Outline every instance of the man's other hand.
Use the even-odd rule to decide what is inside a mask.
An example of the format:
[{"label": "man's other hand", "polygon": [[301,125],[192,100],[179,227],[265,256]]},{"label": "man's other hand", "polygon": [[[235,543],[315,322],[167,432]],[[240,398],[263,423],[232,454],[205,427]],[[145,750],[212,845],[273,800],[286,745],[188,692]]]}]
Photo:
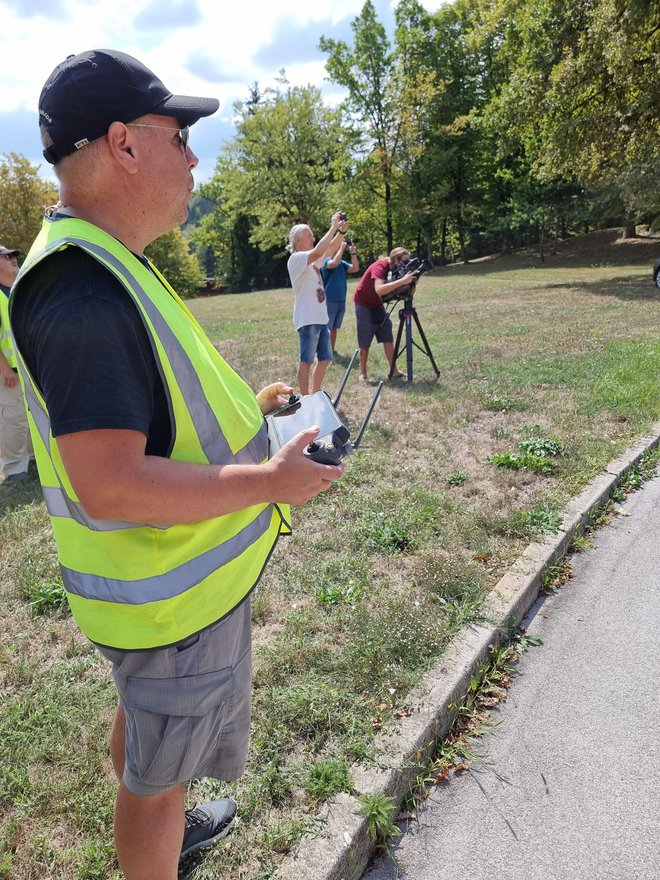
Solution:
[{"label": "man's other hand", "polygon": [[263,414],[267,415],[274,410],[285,405],[288,401],[289,396],[293,393],[293,388],[281,382],[276,382],[265,387],[258,392],[256,396],[258,403]]},{"label": "man's other hand", "polygon": [[6,362],[0,364],[0,378],[5,387],[10,388],[15,387],[19,382],[17,375]]}]

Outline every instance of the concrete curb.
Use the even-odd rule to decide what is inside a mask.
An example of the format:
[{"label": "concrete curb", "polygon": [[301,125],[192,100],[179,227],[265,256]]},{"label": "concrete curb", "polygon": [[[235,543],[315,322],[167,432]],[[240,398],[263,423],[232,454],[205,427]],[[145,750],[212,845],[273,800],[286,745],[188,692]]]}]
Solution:
[{"label": "concrete curb", "polygon": [[420,767],[429,761],[438,739],[448,734],[452,721],[449,705],[461,702],[466,693],[474,670],[486,657],[490,647],[505,638],[512,618],[518,624],[536,600],[546,570],[565,555],[574,537],[586,528],[595,510],[608,500],[617,481],[649,451],[660,444],[660,425],[659,421],[645,437],[606,467],[566,508],[559,532],[543,541],[530,544],[504,575],[490,594],[486,603],[486,618],[493,622],[488,626],[476,625],[467,628],[454,639],[438,665],[429,672],[410,696],[411,715],[401,720],[396,727],[375,739],[381,768],[371,769],[354,766],[351,770],[354,788],[351,794],[341,794],[324,807],[320,815],[327,823],[324,837],[303,839],[295,855],[287,857],[279,869],[280,880],[359,880],[374,850],[365,819],[359,815],[360,805],[357,799],[360,795],[382,793],[399,805]]}]

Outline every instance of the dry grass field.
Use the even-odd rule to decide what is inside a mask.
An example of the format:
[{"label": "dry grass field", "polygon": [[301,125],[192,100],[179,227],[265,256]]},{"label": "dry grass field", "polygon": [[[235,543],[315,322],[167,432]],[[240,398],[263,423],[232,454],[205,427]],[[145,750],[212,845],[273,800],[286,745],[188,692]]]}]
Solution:
[{"label": "dry grass field", "polygon": [[[373,732],[397,717],[412,686],[460,628],[479,617],[483,597],[529,541],[555,530],[562,507],[604,466],[660,418],[660,293],[651,283],[651,263],[660,253],[660,238],[618,242],[613,231],[564,242],[542,265],[534,254],[517,254],[439,269],[421,277],[414,303],[441,373],[437,380],[426,355],[414,349],[414,382],[387,382],[360,450],[347,460],[345,478],[331,490],[293,513],[294,537],[280,542],[253,600],[255,654],[253,734],[249,773],[232,789],[239,801],[239,826],[218,849],[187,866],[192,880],[275,877],[279,859],[306,833],[323,833],[315,814],[319,802],[350,785],[350,765],[374,761]],[[106,880],[119,877],[110,839],[114,785],[106,745],[115,699],[106,664],[77,631],[64,606],[48,522],[35,480],[0,488],[0,616],[3,633],[0,655],[0,878],[16,880]],[[291,291],[274,291],[198,299],[190,305],[223,355],[256,390],[274,379],[294,380],[298,341],[291,322]],[[375,387],[358,383],[356,370],[348,382],[339,408],[354,435]],[[339,357],[328,373],[326,390],[335,393],[356,343],[351,307],[338,339]],[[205,779],[193,784],[190,798],[218,795],[228,788]],[[374,383],[388,373],[380,346],[369,360]]]}]

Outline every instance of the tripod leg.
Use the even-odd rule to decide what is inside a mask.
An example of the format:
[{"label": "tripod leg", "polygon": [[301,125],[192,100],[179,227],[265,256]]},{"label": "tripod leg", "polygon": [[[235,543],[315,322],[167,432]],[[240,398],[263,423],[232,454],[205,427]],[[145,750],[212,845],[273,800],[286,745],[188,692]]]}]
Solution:
[{"label": "tripod leg", "polygon": [[416,310],[413,310],[413,316],[421,338],[423,342],[425,352],[430,360],[436,375],[436,377],[439,377],[440,373],[435,361],[428,342],[425,335],[419,319]]},{"label": "tripod leg", "polygon": [[413,349],[411,313],[406,313],[405,319],[406,341],[406,351],[407,373],[407,382],[412,383],[413,381]]},{"label": "tripod leg", "polygon": [[400,344],[403,330],[404,320],[405,320],[401,311],[399,315],[399,324],[397,332],[396,340],[394,345],[392,361],[390,366],[390,370],[388,375],[388,379],[391,380],[396,369],[396,362],[400,353]]}]

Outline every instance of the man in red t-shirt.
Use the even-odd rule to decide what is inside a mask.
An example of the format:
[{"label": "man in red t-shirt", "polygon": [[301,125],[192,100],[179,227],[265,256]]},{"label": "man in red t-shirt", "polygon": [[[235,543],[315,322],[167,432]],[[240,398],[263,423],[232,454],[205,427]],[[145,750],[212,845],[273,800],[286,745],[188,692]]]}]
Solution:
[{"label": "man in red t-shirt", "polygon": [[[356,312],[358,343],[360,354],[360,381],[367,380],[367,362],[371,343],[374,336],[383,346],[391,370],[394,356],[392,324],[383,304],[383,298],[404,286],[413,284],[417,277],[412,273],[407,273],[402,277],[388,282],[387,277],[389,272],[410,260],[410,252],[401,246],[392,250],[388,258],[381,258],[367,268],[356,288],[353,297]],[[396,369],[392,377],[401,377],[405,374]]]}]

